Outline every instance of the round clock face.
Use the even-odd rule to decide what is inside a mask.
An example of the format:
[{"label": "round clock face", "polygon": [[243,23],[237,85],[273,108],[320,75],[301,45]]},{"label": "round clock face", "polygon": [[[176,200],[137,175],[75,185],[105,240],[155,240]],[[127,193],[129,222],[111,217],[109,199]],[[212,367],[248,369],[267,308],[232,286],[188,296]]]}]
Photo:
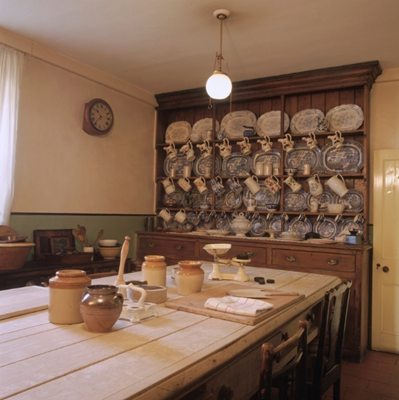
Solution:
[{"label": "round clock face", "polygon": [[113,122],[113,114],[111,109],[108,105],[103,102],[97,102],[92,105],[90,112],[90,120],[92,124],[97,130],[102,132],[108,130],[111,126]]}]

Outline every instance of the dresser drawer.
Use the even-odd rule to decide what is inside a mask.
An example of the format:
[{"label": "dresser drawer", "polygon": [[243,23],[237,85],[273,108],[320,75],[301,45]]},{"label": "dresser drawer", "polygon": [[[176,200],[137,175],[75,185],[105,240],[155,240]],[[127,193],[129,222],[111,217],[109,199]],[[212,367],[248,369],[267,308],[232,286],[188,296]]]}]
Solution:
[{"label": "dresser drawer", "polygon": [[149,255],[162,255],[170,259],[180,260],[189,259],[197,259],[196,254],[196,245],[195,241],[191,241],[183,239],[167,239],[163,238],[161,239],[149,237],[140,238],[138,246],[139,254],[140,258],[144,258],[144,256]]},{"label": "dresser drawer", "polygon": [[296,267],[310,269],[314,268],[334,271],[353,272],[355,269],[355,255],[343,254],[306,251],[299,251],[294,249],[290,250],[286,249],[272,249],[271,262],[272,266]]}]

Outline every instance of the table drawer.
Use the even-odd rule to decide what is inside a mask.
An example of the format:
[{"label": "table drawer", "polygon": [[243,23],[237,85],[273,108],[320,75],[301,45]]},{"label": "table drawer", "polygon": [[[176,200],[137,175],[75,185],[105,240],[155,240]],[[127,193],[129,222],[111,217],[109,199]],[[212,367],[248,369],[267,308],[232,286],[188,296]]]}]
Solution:
[{"label": "table drawer", "polygon": [[296,267],[300,267],[308,269],[314,268],[335,271],[342,271],[349,272],[355,270],[355,255],[319,252],[305,251],[282,249],[272,249],[271,263],[273,266]]},{"label": "table drawer", "polygon": [[139,245],[139,254],[144,258],[145,255],[155,254],[164,256],[173,259],[177,259],[181,260],[186,259],[197,259],[196,254],[196,246],[195,241],[190,241],[182,239],[171,240],[167,239],[147,238],[140,238]]}]

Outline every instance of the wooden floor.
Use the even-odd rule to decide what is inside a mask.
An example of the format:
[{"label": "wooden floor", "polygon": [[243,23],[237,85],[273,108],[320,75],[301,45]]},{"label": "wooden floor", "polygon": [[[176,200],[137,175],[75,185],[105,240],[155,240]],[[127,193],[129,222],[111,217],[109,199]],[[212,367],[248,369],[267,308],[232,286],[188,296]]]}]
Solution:
[{"label": "wooden floor", "polygon": [[[341,399],[346,400],[388,400],[399,399],[399,355],[392,354],[373,351],[369,351],[364,362],[359,364],[343,361],[342,372]],[[332,391],[323,396],[323,400],[333,400]]]}]

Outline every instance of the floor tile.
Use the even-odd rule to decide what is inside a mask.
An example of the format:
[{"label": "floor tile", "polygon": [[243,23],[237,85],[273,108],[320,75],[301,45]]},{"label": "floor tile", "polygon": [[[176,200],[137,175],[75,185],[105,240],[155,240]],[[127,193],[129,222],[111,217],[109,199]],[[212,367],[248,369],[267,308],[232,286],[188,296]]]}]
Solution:
[{"label": "floor tile", "polygon": [[395,354],[380,352],[373,351],[369,351],[366,357],[367,360],[372,360],[380,362],[385,362],[383,363],[395,365],[397,360],[397,356]]}]

